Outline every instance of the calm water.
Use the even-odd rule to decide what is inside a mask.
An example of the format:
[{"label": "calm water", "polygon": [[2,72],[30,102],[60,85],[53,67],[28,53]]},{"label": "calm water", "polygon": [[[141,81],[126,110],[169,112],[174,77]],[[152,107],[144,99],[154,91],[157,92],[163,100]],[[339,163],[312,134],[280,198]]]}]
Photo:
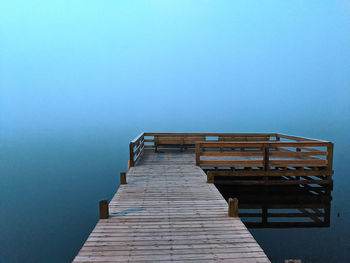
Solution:
[{"label": "calm water", "polygon": [[[1,185],[0,250],[1,262],[69,262],[74,258],[98,219],[98,201],[105,198],[111,199],[119,185],[119,171],[125,171],[128,157],[128,142],[132,137],[131,131],[120,132],[108,131],[94,133],[76,134],[72,133],[68,136],[58,134],[50,136],[37,134],[30,136],[4,136],[0,152],[1,162]],[[324,136],[320,134],[319,138],[332,139],[335,143],[335,162],[334,189],[332,193],[330,227],[302,228],[273,228],[251,229],[253,235],[261,245],[273,262],[280,262],[287,258],[301,259],[305,262],[350,262],[350,230],[349,175],[347,171],[349,144],[341,141],[341,137]]]},{"label": "calm water", "polygon": [[253,234],[273,261],[280,262],[285,258],[300,258],[305,262],[350,262],[349,208],[350,178],[348,166],[350,149],[350,73],[350,2],[346,0],[336,1],[263,1],[259,0],[213,1],[174,0],[98,1],[39,1],[0,1],[0,262],[68,262],[73,259],[96,223],[98,216],[98,200],[112,198],[119,184],[119,171],[125,171],[128,157],[128,142],[141,132],[277,132],[330,140],[335,143],[334,167],[335,171],[331,205],[330,228],[252,229]]}]

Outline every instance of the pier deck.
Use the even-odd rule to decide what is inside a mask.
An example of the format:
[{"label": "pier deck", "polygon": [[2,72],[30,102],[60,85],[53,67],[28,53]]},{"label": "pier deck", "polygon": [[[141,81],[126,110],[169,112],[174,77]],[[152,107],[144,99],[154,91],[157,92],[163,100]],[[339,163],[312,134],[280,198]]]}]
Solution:
[{"label": "pier deck", "polygon": [[229,179],[232,184],[241,185],[268,185],[305,184],[332,185],[333,165],[333,143],[326,141],[282,134],[276,133],[142,133],[130,143],[130,167],[140,162],[140,157],[146,155],[149,160],[157,160],[157,158],[167,158],[156,153],[173,149],[180,149],[185,155],[171,156],[171,161],[181,160],[184,156],[188,158],[192,157],[192,161],[207,173],[207,183],[214,183],[218,180]]},{"label": "pier deck", "polygon": [[[330,142],[274,133],[239,134],[235,133],[143,133],[129,143],[130,155],[127,176],[127,184],[122,184],[109,204],[109,215],[106,210],[99,221],[73,262],[255,262],[270,262],[265,254],[240,219],[228,216],[228,205],[213,183],[219,183],[216,178],[223,180],[223,184],[248,185],[258,184],[269,185],[304,185],[305,189],[310,185],[332,185],[333,144]],[[327,216],[324,223],[328,223]],[[327,208],[324,214],[328,215]]]},{"label": "pier deck", "polygon": [[177,150],[160,153],[155,153],[151,150],[146,150],[136,166],[130,168],[127,174],[127,185],[121,185],[109,205],[110,218],[106,219],[100,219],[95,228],[74,260],[74,262],[270,262],[265,254],[239,218],[228,217],[228,204],[213,184],[206,183],[207,177],[201,168],[195,165],[193,150],[181,152]]}]

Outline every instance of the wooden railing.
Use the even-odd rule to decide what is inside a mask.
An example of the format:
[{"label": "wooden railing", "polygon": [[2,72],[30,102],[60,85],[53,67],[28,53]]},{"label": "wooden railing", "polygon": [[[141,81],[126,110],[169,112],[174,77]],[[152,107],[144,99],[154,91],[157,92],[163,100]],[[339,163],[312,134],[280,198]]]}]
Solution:
[{"label": "wooden railing", "polygon": [[[200,142],[196,143],[196,165],[201,167],[212,168],[227,167],[231,168],[246,167],[255,167],[266,171],[272,168],[287,167],[322,167],[332,171],[333,147],[333,143],[329,142],[313,140],[308,140],[289,142],[274,141],[264,142]],[[319,156],[325,156],[322,158]]]},{"label": "wooden railing", "polygon": [[129,161],[129,166],[131,167],[135,166],[135,164],[139,159],[142,155],[145,145],[144,133],[142,133],[129,143],[129,149],[130,156]]},{"label": "wooden railing", "polygon": [[150,148],[154,149],[163,148],[194,147],[196,142],[204,142],[208,141],[212,142],[229,141],[270,141],[274,137],[277,141],[277,134],[269,133],[144,133],[145,139],[145,148]]},{"label": "wooden railing", "polygon": [[276,141],[279,134],[271,133],[142,133],[129,143],[130,153],[129,166],[133,167],[142,155],[144,149],[154,149],[157,151],[158,148],[182,148],[195,147],[195,142],[208,141],[212,142],[227,141],[270,141],[273,137]]},{"label": "wooden railing", "polygon": [[182,148],[195,147],[196,151],[196,165],[205,168],[236,168],[243,167],[245,168],[254,167],[264,171],[268,171],[272,168],[280,168],[293,167],[297,168],[306,167],[314,167],[323,168],[332,171],[333,149],[333,143],[325,141],[275,133],[142,133],[129,143],[130,153],[129,166],[133,167],[143,154],[144,149],[155,149],[156,152],[158,148]]}]

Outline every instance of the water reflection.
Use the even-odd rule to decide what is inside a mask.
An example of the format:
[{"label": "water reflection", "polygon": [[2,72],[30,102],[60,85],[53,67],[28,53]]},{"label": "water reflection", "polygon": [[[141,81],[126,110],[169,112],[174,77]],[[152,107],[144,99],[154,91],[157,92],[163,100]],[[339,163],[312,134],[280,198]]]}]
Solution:
[{"label": "water reflection", "polygon": [[330,227],[330,207],[332,198],[330,186],[317,186],[313,185],[295,186],[236,186],[220,184],[215,184],[226,200],[230,197],[237,197],[239,200],[239,216],[248,228],[292,228],[315,227]]}]

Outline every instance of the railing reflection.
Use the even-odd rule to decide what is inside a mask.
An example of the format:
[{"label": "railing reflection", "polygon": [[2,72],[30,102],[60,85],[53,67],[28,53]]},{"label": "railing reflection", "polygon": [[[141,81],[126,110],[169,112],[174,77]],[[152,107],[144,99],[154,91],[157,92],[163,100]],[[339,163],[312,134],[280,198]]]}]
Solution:
[{"label": "railing reflection", "polygon": [[239,199],[239,216],[244,223],[249,228],[292,228],[315,227],[329,227],[330,223],[330,208],[332,198],[331,193],[331,188],[328,186],[312,186],[308,185],[302,186],[238,186],[216,185],[219,190],[226,199],[236,197]]}]

